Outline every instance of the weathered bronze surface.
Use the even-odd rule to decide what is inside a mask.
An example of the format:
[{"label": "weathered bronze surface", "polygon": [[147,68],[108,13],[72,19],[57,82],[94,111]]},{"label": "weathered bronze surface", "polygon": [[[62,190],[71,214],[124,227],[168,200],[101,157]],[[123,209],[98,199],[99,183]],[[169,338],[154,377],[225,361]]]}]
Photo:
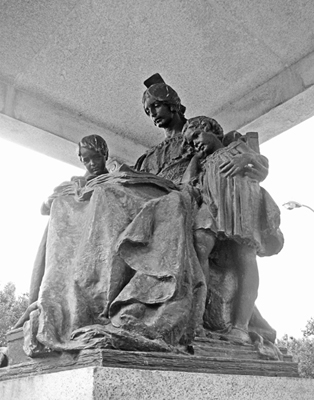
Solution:
[{"label": "weathered bronze surface", "polygon": [[207,287],[206,307],[204,317],[204,326],[207,330],[223,332],[233,340],[250,343],[254,334],[258,334],[267,341],[274,342],[276,333],[262,317],[254,305],[258,289],[258,273],[256,255],[269,256],[278,253],[283,245],[283,236],[279,228],[281,212],[270,196],[259,184],[268,175],[268,160],[259,153],[257,134],[251,133],[243,136],[238,132],[233,132],[223,135],[223,130],[215,120],[205,117],[198,117],[187,120],[184,115],[185,108],[181,104],[178,94],[156,74],[145,82],[147,88],[143,96],[143,105],[146,113],[158,127],[163,128],[165,133],[165,140],[157,146],[151,149],[137,161],[135,168],[140,171],[151,172],[164,177],[168,177],[178,184],[191,184],[199,190],[199,208],[195,218],[193,230],[195,248],[204,273]]},{"label": "weathered bronze surface", "polygon": [[24,322],[25,350],[27,355],[33,357],[53,351],[78,350],[94,347],[149,351],[182,351],[192,340],[196,329],[201,323],[204,311],[205,297],[205,282],[193,245],[192,219],[195,201],[188,190],[180,190],[169,180],[150,174],[136,172],[125,166],[110,175],[105,168],[106,155],[100,148],[106,142],[100,137],[92,137],[89,142],[80,148],[80,156],[87,169],[87,176],[73,179],[60,185],[42,207],[43,212],[50,215],[50,220],[35,263],[31,287],[31,308],[19,322],[17,327]]},{"label": "weathered bronze surface", "polygon": [[258,153],[258,142],[255,134],[243,136],[236,131],[225,135],[217,122],[204,116],[188,120],[184,116],[185,108],[176,92],[157,75],[146,81],[148,87],[143,96],[143,107],[156,126],[165,130],[165,140],[138,159],[134,169],[124,165],[110,174],[107,169],[108,149],[104,140],[96,135],[86,137],[79,143],[79,156],[86,169],[85,177],[75,177],[57,187],[42,207],[42,214],[51,215],[34,264],[30,293],[30,306],[14,328],[24,327],[24,350],[27,356],[34,358],[98,348],[110,350],[173,353],[192,357],[213,357],[215,345],[221,351],[220,340],[235,347],[227,356],[251,357],[236,346],[254,346],[253,359],[282,360],[284,357],[274,344],[276,333],[255,307],[258,285],[257,255],[268,256],[279,252],[283,244],[283,238],[279,227],[280,217],[278,208],[269,195],[259,184],[268,174],[268,160]]},{"label": "weathered bronze surface", "polygon": [[[50,358],[33,359],[29,362],[15,365],[0,370],[0,381],[25,377],[35,375],[51,373],[72,369],[82,368],[90,366],[99,366],[119,368],[128,368],[173,371],[183,371],[195,373],[226,374],[289,377],[298,377],[297,364],[291,361],[289,356],[284,355],[284,360],[276,362],[260,359],[257,353],[251,345],[240,346],[230,345],[226,342],[218,341],[208,341],[207,350],[194,355],[153,352],[127,351],[104,349],[89,349],[78,352],[68,352],[52,354]],[[196,339],[195,344],[196,350],[201,345],[206,346]]]}]

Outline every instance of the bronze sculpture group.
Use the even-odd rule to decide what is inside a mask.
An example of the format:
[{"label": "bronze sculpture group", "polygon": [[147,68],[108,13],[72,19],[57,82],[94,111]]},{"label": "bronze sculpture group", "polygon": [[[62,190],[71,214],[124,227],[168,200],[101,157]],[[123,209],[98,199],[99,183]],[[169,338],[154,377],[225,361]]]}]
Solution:
[{"label": "bronze sculpture group", "polygon": [[38,252],[33,271],[30,294],[30,307],[15,327],[23,325],[25,341],[24,348],[28,356],[37,356],[47,352],[86,349],[96,347],[126,350],[155,351],[186,351],[196,335],[210,336],[212,332],[218,332],[224,340],[231,340],[242,344],[249,343],[257,336],[265,341],[274,342],[275,332],[262,317],[255,306],[258,288],[258,273],[256,256],[268,256],[278,253],[283,245],[283,237],[279,227],[281,213],[271,197],[259,184],[268,175],[268,160],[251,148],[248,138],[234,131],[225,135],[218,122],[208,117],[184,118],[185,109],[178,94],[156,74],[145,82],[147,89],[143,96],[144,110],[157,127],[165,129],[165,140],[138,159],[134,167],[122,166],[111,174],[106,168],[109,150],[104,139],[95,135],[84,137],[79,144],[78,156],[86,169],[85,177],[75,177],[59,186],[42,207],[42,212],[51,216]]}]

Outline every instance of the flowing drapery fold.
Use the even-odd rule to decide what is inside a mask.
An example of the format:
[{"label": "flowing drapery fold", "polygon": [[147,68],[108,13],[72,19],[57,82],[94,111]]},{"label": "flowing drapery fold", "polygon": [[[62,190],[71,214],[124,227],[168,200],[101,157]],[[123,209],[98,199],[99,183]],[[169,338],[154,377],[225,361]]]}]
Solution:
[{"label": "flowing drapery fold", "polygon": [[38,323],[27,322],[24,328],[28,332],[26,344],[28,355],[36,352],[42,345],[53,350],[79,349],[94,346],[149,350],[164,350],[180,343],[187,343],[191,340],[196,327],[202,323],[205,301],[205,291],[204,278],[194,250],[192,232],[194,209],[193,198],[187,190],[179,191],[170,181],[147,174],[128,172],[117,172],[111,175],[103,175],[92,180],[82,187],[73,182],[73,194],[57,195],[52,204],[46,244],[45,269],[39,292],[37,316]]}]

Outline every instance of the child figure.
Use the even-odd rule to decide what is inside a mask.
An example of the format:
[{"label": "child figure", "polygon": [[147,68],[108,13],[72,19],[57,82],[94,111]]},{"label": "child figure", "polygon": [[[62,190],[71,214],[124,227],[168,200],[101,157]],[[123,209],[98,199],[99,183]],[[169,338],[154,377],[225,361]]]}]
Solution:
[{"label": "child figure", "polygon": [[[263,156],[253,151],[245,142],[245,138],[239,133],[234,131],[228,134],[224,138],[222,129],[216,121],[207,117],[197,117],[189,120],[183,130],[185,140],[193,146],[196,152],[189,165],[183,178],[183,183],[190,182],[197,184],[201,192],[203,201],[196,219],[195,232],[195,248],[208,285],[209,281],[209,265],[208,258],[217,240],[229,239],[233,241],[235,250],[234,260],[237,270],[238,281],[237,304],[234,314],[233,326],[229,334],[243,342],[249,343],[248,326],[253,310],[258,291],[259,279],[256,255],[262,256],[276,254],[282,249],[283,239],[279,226],[279,209],[266,191],[258,185],[268,174],[268,160]],[[230,143],[225,147],[223,145],[223,140]]]}]

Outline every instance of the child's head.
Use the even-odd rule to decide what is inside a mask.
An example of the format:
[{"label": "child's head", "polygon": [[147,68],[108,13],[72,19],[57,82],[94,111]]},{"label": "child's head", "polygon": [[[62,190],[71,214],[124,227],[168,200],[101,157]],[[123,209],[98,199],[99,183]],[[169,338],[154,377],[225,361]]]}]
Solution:
[{"label": "child's head", "polygon": [[85,136],[79,143],[78,146],[78,155],[81,161],[89,173],[96,176],[107,172],[106,167],[106,162],[108,158],[109,152],[107,144],[105,140],[101,136],[95,135]]},{"label": "child's head", "polygon": [[221,147],[221,143],[223,136],[223,130],[216,120],[208,117],[203,116],[199,116],[188,120],[183,129],[184,140],[190,144],[198,151],[202,151],[206,154],[210,154],[218,148],[216,147]]}]

